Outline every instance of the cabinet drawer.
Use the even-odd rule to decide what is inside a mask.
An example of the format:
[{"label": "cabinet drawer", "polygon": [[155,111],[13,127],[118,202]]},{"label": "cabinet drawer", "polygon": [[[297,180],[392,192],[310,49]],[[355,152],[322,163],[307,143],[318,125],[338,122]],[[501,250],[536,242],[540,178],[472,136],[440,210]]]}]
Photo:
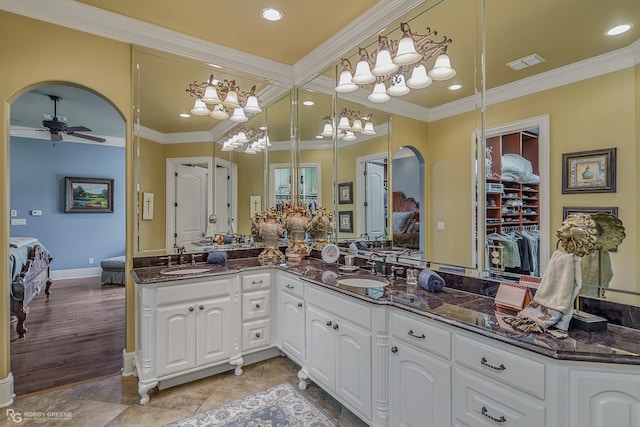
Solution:
[{"label": "cabinet drawer", "polygon": [[462,336],[456,336],[455,341],[456,360],[460,364],[466,366],[475,371],[544,400],[545,364],[502,350],[500,347],[492,347]]},{"label": "cabinet drawer", "polygon": [[304,298],[304,284],[300,281],[285,275],[281,275],[280,278],[279,285],[283,291],[300,298]]},{"label": "cabinet drawer", "polygon": [[442,357],[448,360],[451,358],[451,335],[449,331],[443,330],[432,325],[428,324],[429,319],[410,316],[399,311],[393,311],[391,314],[391,335],[414,346]]},{"label": "cabinet drawer", "polygon": [[460,421],[470,426],[479,427],[493,427],[497,426],[514,427],[545,427],[545,406],[530,398],[489,382],[484,378],[461,368],[457,368],[454,377],[454,416]]},{"label": "cabinet drawer", "polygon": [[227,278],[197,282],[175,284],[159,287],[156,292],[156,305],[172,304],[179,302],[196,300],[206,298],[213,298],[231,294],[233,290],[234,279],[228,276]]},{"label": "cabinet drawer", "polygon": [[310,285],[307,290],[307,302],[348,320],[363,327],[368,330],[371,330],[371,310],[367,303],[361,303],[356,301],[349,297],[333,291],[324,291]]},{"label": "cabinet drawer", "polygon": [[270,294],[270,289],[242,294],[242,317],[243,321],[264,317],[269,317],[271,313]]},{"label": "cabinet drawer", "polygon": [[242,277],[242,291],[248,291],[260,289],[269,289],[271,284],[271,274],[268,272],[259,272],[261,273],[249,274],[244,274]]},{"label": "cabinet drawer", "polygon": [[242,349],[245,351],[268,346],[271,340],[271,324],[270,319],[256,321],[243,323],[242,330]]}]

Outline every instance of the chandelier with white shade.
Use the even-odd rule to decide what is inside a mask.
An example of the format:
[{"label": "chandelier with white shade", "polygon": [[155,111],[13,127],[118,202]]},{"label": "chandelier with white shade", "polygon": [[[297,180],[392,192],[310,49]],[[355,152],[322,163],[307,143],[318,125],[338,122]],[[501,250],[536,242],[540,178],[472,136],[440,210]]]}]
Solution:
[{"label": "chandelier with white shade", "polygon": [[222,120],[230,119],[232,121],[238,123],[246,122],[248,119],[247,114],[254,114],[262,111],[259,100],[255,93],[256,88],[255,84],[248,93],[240,91],[240,88],[236,84],[235,80],[226,80],[220,81],[215,79],[213,74],[211,74],[209,80],[205,82],[198,82],[190,83],[186,90],[191,96],[196,98],[191,113],[195,115],[202,116],[208,115],[215,119]]},{"label": "chandelier with white shade", "polygon": [[[427,34],[421,35],[412,31],[408,23],[401,23],[402,38],[398,40],[391,40],[386,36],[379,36],[377,49],[370,54],[366,48],[359,48],[359,59],[354,72],[351,62],[346,58],[341,59],[342,70],[335,91],[341,93],[352,92],[365,85],[374,84],[373,91],[367,98],[372,102],[381,103],[389,101],[391,96],[402,96],[408,94],[411,89],[422,89],[431,85],[433,81],[447,80],[453,78],[457,72],[452,68],[450,59],[446,52],[448,47],[453,41],[445,36],[440,40],[436,40],[437,32],[427,28]],[[427,72],[427,66],[430,60],[435,57],[432,68]]]},{"label": "chandelier with white shade", "polygon": [[271,146],[266,128],[261,128],[257,130],[252,128],[248,129],[243,126],[238,126],[227,134],[223,143],[222,151],[241,151],[247,154],[256,154],[270,146]]},{"label": "chandelier with white shade", "polygon": [[371,114],[362,117],[359,112],[344,108],[339,115],[339,120],[335,124],[335,119],[333,115],[324,117],[324,126],[320,136],[328,138],[333,137],[335,132],[337,138],[348,142],[357,140],[357,134],[368,135],[376,135],[376,134]]}]

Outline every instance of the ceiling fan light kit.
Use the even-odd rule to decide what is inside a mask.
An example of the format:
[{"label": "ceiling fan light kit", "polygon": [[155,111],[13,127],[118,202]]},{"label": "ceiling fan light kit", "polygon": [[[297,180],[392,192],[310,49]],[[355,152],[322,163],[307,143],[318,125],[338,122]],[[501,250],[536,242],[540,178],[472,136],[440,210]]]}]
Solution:
[{"label": "ceiling fan light kit", "polygon": [[[371,53],[361,46],[358,51],[359,59],[354,73],[351,61],[347,58],[342,58],[340,62],[342,69],[335,91],[339,93],[346,93],[354,91],[361,85],[375,84],[373,90],[368,98],[371,102],[382,103],[389,101],[391,96],[403,96],[409,93],[411,89],[422,89],[427,87],[434,81],[448,80],[456,76],[456,71],[452,68],[450,59],[446,52],[453,40],[445,36],[440,40],[436,40],[437,32],[427,28],[427,33],[423,35],[413,32],[408,23],[404,22],[399,25],[402,36],[399,41],[380,35],[378,39],[377,49]],[[426,64],[436,56],[433,68],[427,72]]]},{"label": "ceiling fan light kit", "polygon": [[102,143],[107,140],[104,138],[98,137],[77,132],[91,132],[91,129],[84,126],[68,126],[66,123],[66,117],[57,115],[57,104],[61,99],[61,97],[54,95],[46,95],[54,102],[54,112],[53,116],[46,114],[42,114],[45,118],[42,122],[42,126],[48,130],[50,134],[50,139],[53,141],[62,141],[63,137],[62,134],[70,135],[75,137]]}]

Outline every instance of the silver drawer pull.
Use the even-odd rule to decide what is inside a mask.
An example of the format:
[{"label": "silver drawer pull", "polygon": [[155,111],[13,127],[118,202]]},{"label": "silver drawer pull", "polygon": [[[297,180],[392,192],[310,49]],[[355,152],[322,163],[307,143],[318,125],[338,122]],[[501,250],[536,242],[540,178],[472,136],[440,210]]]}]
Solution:
[{"label": "silver drawer pull", "polygon": [[503,365],[505,364],[500,364],[500,366],[494,366],[488,363],[486,358],[482,356],[481,360],[481,364],[484,366],[497,371],[502,371],[506,369],[507,368]]},{"label": "silver drawer pull", "polygon": [[260,303],[256,303],[255,306],[256,309],[260,309],[261,308],[261,304]]},{"label": "silver drawer pull", "polygon": [[301,308],[302,306],[303,308],[303,303],[299,302],[301,303],[298,303],[297,306]]},{"label": "silver drawer pull", "polygon": [[289,289],[294,289],[294,286],[293,286],[289,284],[288,284],[285,286]]},{"label": "silver drawer pull", "polygon": [[489,414],[487,408],[483,406],[481,409],[481,411],[482,415],[490,419],[495,422],[499,423],[503,423],[507,421],[505,417],[501,415],[499,418],[497,418]]},{"label": "silver drawer pull", "polygon": [[264,282],[261,280],[257,281],[252,281],[252,284],[256,285],[257,284],[261,284]]},{"label": "silver drawer pull", "polygon": [[426,339],[426,336],[423,334],[419,336],[415,334],[413,330],[409,330],[408,335],[418,339]]},{"label": "silver drawer pull", "polygon": [[262,335],[258,332],[254,334],[256,335],[255,336],[256,338],[260,338],[261,336]]}]

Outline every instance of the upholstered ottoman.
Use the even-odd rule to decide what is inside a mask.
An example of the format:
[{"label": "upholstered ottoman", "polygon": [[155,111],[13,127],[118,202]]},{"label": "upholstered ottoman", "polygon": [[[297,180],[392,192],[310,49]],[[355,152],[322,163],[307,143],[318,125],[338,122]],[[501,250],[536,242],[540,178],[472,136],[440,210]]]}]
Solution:
[{"label": "upholstered ottoman", "polygon": [[124,285],[126,284],[125,263],[125,255],[105,259],[101,262],[101,266],[102,270],[101,279],[102,284],[115,284]]}]

